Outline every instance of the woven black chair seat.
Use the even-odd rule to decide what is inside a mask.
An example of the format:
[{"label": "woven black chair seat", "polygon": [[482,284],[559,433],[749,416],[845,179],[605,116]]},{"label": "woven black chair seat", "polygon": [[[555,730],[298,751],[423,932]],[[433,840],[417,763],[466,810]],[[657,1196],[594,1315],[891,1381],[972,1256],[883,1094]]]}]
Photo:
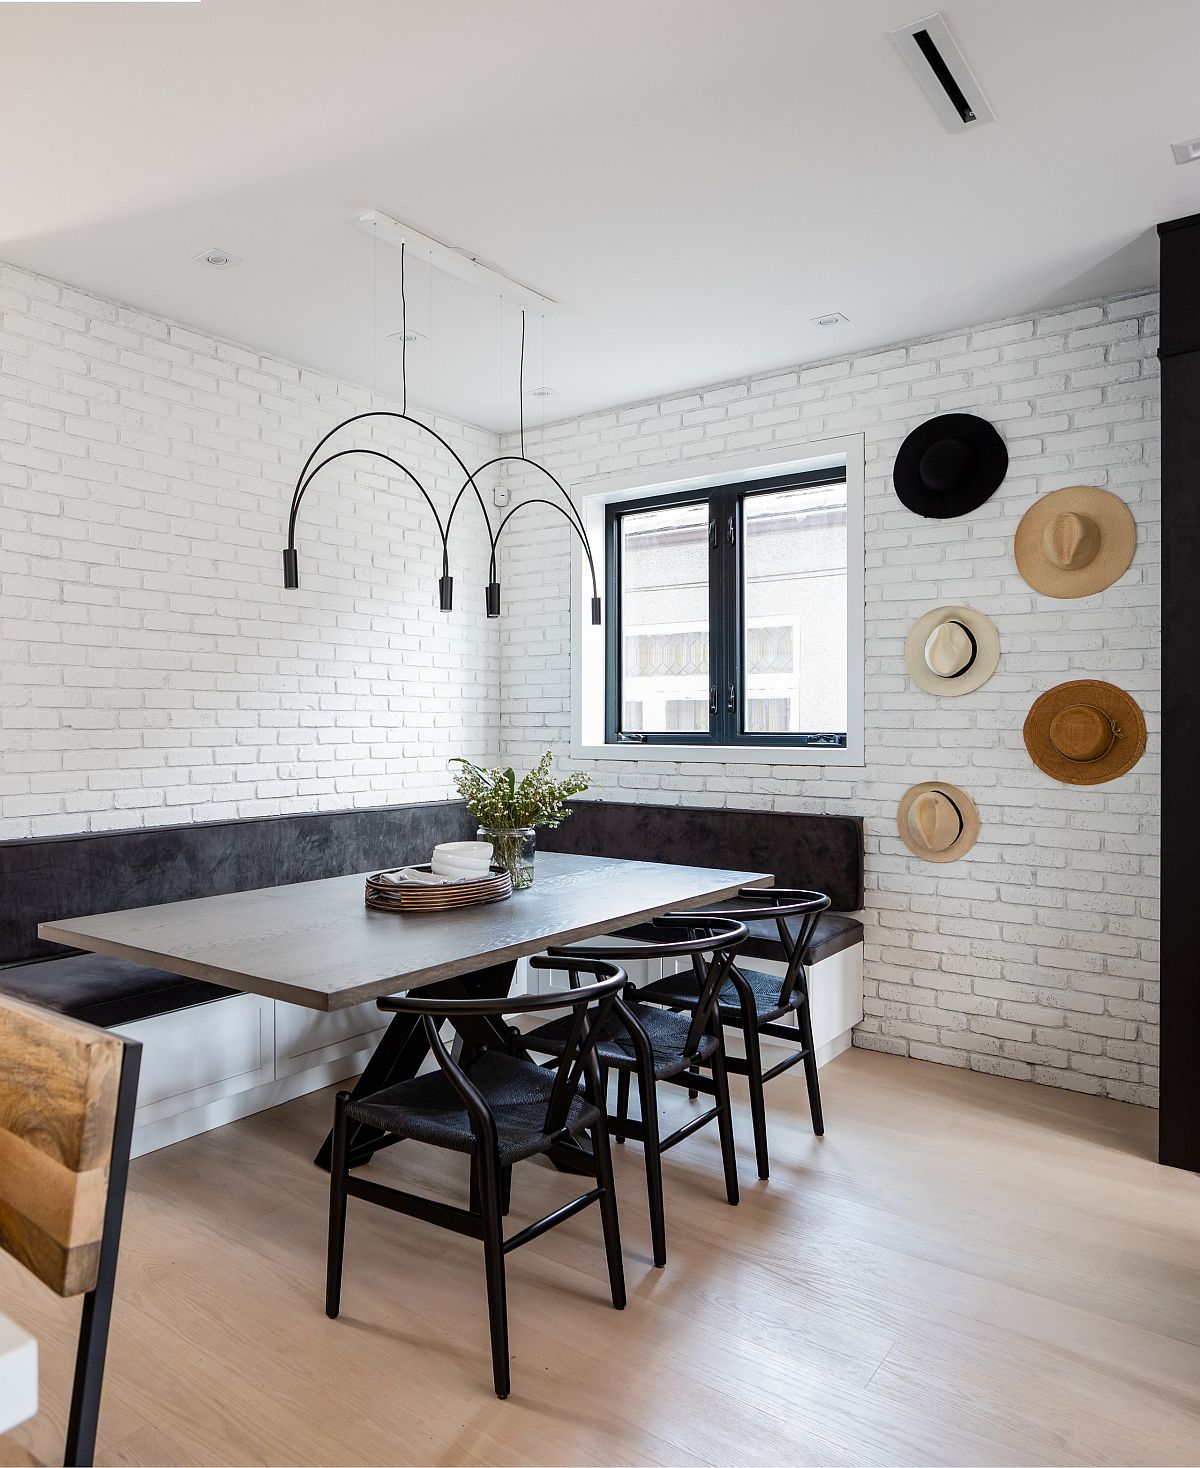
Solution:
[{"label": "woven black chair seat", "polygon": [[[753,991],[757,1015],[760,1022],[767,1023],[795,1009],[803,1000],[802,994],[794,993],[790,1002],[781,1006],[779,1002],[783,983],[783,977],[739,966],[738,971],[749,983]],[[699,994],[699,987],[692,972],[685,971],[664,978],[639,990],[644,997],[657,1003],[673,1004],[685,1009],[695,1007]],[[728,980],[722,987],[719,997],[719,1014],[723,1023],[738,1024],[741,1018],[741,1001],[732,981]]]},{"label": "woven black chair seat", "polygon": [[[486,1050],[465,1070],[495,1116],[502,1167],[547,1151],[556,1138],[545,1135],[543,1129],[555,1073],[528,1060]],[[441,1071],[417,1076],[373,1095],[352,1101],[347,1107],[348,1117],[400,1137],[460,1152],[472,1152],[476,1144],[469,1117],[455,1088]],[[601,1114],[580,1092],[570,1105],[565,1130],[573,1135],[595,1125]]]},{"label": "woven black chair seat", "polygon": [[[630,1007],[650,1041],[654,1057],[654,1077],[663,1079],[679,1074],[688,1068],[691,1059],[684,1052],[690,1026],[689,1017],[633,1002]],[[596,1045],[596,1054],[602,1066],[632,1070],[636,1068],[636,1055],[629,1031],[614,1014],[607,1023]],[[567,1015],[522,1037],[530,1050],[551,1054],[561,1054],[570,1034],[571,1020]],[[718,1048],[715,1036],[703,1035],[699,1043],[698,1058],[707,1059]]]}]

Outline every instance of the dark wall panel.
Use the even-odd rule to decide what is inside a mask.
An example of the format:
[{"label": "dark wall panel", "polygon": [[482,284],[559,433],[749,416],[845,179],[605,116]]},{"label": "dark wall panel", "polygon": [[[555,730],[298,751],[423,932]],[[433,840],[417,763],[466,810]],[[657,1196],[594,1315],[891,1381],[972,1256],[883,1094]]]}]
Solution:
[{"label": "dark wall panel", "polygon": [[1162,899],[1160,1162],[1200,1171],[1200,980],[1195,921],[1200,833],[1200,773],[1194,756],[1200,722],[1200,484],[1200,215],[1160,226],[1162,311],[1163,483],[1163,770]]}]

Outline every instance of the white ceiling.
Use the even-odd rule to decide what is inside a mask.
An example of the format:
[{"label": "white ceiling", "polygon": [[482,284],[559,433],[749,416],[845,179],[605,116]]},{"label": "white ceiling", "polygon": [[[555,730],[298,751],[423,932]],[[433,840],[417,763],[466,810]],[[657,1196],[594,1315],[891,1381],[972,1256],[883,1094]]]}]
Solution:
[{"label": "white ceiling", "polygon": [[[382,390],[398,384],[398,255],[357,230],[354,218],[371,205],[497,264],[562,303],[550,320],[530,319],[526,386],[548,381],[556,396],[526,400],[527,421],[555,418],[780,365],[829,356],[1154,281],[1156,221],[1200,210],[1200,163],[1176,167],[1168,144],[1200,133],[1200,3],[1179,0],[945,0],[942,10],[996,112],[996,123],[950,135],[890,42],[888,30],[922,16],[926,0],[320,0],[206,0],[193,4],[1,4],[0,257]],[[506,324],[509,359],[502,411],[499,303],[439,273],[430,309],[426,265],[409,258],[409,321],[433,340],[409,349],[409,399],[493,427],[516,420],[515,321]],[[235,270],[212,271],[191,258],[214,245],[244,257]],[[850,323],[822,330],[809,318],[840,310]]]}]

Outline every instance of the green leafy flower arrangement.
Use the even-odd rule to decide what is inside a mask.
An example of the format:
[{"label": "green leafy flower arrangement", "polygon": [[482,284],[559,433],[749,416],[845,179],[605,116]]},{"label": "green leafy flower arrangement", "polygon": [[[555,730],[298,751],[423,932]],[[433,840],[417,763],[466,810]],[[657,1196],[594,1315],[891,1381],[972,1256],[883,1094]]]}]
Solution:
[{"label": "green leafy flower arrangement", "polygon": [[450,763],[462,767],[452,776],[458,793],[464,799],[471,814],[488,830],[515,829],[525,827],[557,827],[572,813],[565,802],[571,796],[585,791],[590,783],[588,775],[576,773],[558,781],[551,774],[553,752],[547,751],[534,768],[518,781],[513,769],[485,769],[463,758],[452,759]]}]

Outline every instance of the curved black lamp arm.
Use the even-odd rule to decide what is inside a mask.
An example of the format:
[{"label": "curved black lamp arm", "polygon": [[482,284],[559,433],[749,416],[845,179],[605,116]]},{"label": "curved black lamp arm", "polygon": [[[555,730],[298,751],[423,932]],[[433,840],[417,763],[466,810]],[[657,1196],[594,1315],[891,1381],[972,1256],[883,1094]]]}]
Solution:
[{"label": "curved black lamp arm", "polygon": [[[408,423],[433,437],[452,456],[473,489],[486,523],[490,540],[494,543],[491,521],[482,494],[474,481],[475,477],[449,442],[430,426],[406,413],[392,410],[373,410],[355,415],[335,425],[317,442],[301,469],[293,494],[290,510],[288,544],[283,554],[285,587],[292,588],[298,586],[298,568],[294,540],[296,518],[301,500],[315,474],[336,458],[356,450],[347,450],[331,456],[314,467],[314,462],[324,445],[336,434],[353,423],[375,417],[389,418]],[[441,604],[443,610],[451,610],[452,583],[448,568],[448,538],[453,509],[444,527],[431,500],[415,476],[396,460],[378,450],[357,450],[384,458],[403,470],[415,482],[434,512],[443,541],[443,574],[441,584]]]},{"label": "curved black lamp arm", "polygon": [[554,501],[539,498],[524,501],[504,516],[493,536],[489,522],[488,528],[491,541],[490,578],[487,590],[487,615],[496,618],[500,613],[500,587],[496,577],[496,552],[500,535],[505,525],[515,512],[525,504],[545,504],[563,514],[568,520],[580,541],[587,559],[593,588],[592,607],[592,623],[599,626],[601,619],[601,607],[594,561],[583,520],[565,487],[545,466],[521,453],[497,456],[478,467],[466,480],[453,501],[447,520],[447,538],[461,498],[468,488],[474,488],[478,498],[479,491],[475,481],[477,476],[493,466],[506,462],[524,463],[537,470],[550,480],[565,501],[566,509]]},{"label": "curved black lamp arm", "polygon": [[514,507],[501,519],[492,542],[487,603],[488,616],[499,616],[500,585],[496,579],[496,554],[500,537],[505,527],[517,512],[533,505],[544,505],[554,509],[567,520],[582,544],[588,565],[592,584],[591,621],[595,626],[601,623],[601,605],[594,561],[586,536],[574,518],[555,501],[535,497],[523,501]]},{"label": "curved black lamp arm", "polygon": [[568,492],[555,475],[542,464],[521,454],[508,454],[498,456],[479,466],[467,479],[453,501],[447,523],[447,535],[460,500],[468,488],[475,488],[477,496],[479,492],[475,484],[476,477],[491,467],[504,462],[518,462],[526,464],[542,473],[552,483],[562,496],[579,531],[586,544],[586,530],[582,519]]}]

